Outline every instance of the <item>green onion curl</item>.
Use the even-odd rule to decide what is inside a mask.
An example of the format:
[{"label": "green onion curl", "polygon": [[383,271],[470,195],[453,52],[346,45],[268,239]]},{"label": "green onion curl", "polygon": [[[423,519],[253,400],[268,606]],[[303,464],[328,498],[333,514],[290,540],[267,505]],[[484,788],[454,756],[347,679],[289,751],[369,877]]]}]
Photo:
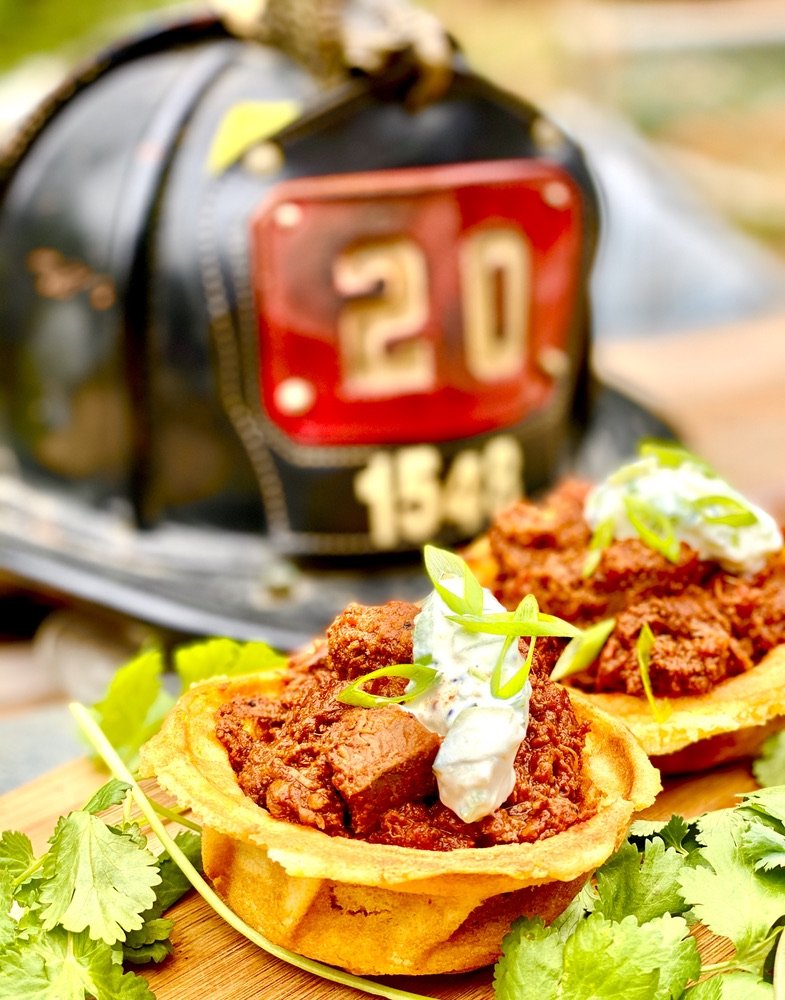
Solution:
[{"label": "green onion curl", "polygon": [[[502,684],[502,677],[504,661],[515,636],[510,634],[505,639],[490,678],[490,687],[492,696],[496,698],[507,699],[514,697],[523,690],[529,675],[536,641],[536,637],[532,636],[530,640],[526,659],[513,676]],[[539,610],[537,601],[533,594],[528,594],[519,604],[513,614],[514,619],[526,623],[533,623],[537,621]]]},{"label": "green onion curl", "polygon": [[538,612],[536,620],[524,620],[516,617],[516,611],[481,614],[450,615],[447,619],[460,625],[469,632],[516,637],[536,637],[547,636],[572,638],[580,634],[580,629],[570,623],[551,615]]},{"label": "green onion curl", "polygon": [[[426,571],[436,591],[448,607],[458,614],[481,614],[484,602],[483,588],[463,559],[455,553],[426,544],[423,554]],[[445,577],[455,577],[463,582],[463,595],[457,595],[441,583]]]},{"label": "green onion curl", "polygon": [[707,475],[716,476],[715,472],[710,465],[682,446],[674,442],[652,439],[646,439],[639,442],[638,453],[642,457],[654,457],[659,466],[669,468],[677,468],[687,463],[692,465]]},{"label": "green onion curl", "polygon": [[654,642],[654,636],[649,625],[646,621],[642,627],[636,642],[635,653],[638,666],[646,697],[656,722],[663,723],[670,715],[672,710],[667,700],[659,701],[654,697],[650,676],[650,669],[651,654]]},{"label": "green onion curl", "polygon": [[[370,708],[388,704],[401,704],[411,701],[427,690],[434,682],[438,674],[437,669],[421,663],[384,666],[356,678],[338,693],[337,700],[346,705]],[[414,682],[414,686],[399,696],[388,696],[376,695],[364,690],[365,683],[380,677],[401,677]]]},{"label": "green onion curl", "polygon": [[599,523],[596,527],[589,543],[589,550],[581,571],[581,576],[585,579],[593,575],[600,563],[603,551],[610,546],[614,539],[614,518],[607,518]]},{"label": "green onion curl", "polygon": [[690,503],[706,523],[719,524],[735,527],[744,527],[757,523],[758,519],[754,512],[743,502],[735,498],[721,494],[701,496]]},{"label": "green onion curl", "polygon": [[650,548],[658,552],[673,563],[678,563],[680,556],[680,544],[675,534],[674,526],[670,518],[652,505],[638,497],[627,495],[624,499],[625,511],[632,526],[642,541]]},{"label": "green onion curl", "polygon": [[572,638],[560,655],[550,675],[551,680],[558,681],[581,672],[590,666],[598,656],[608,638],[615,627],[615,618],[611,618],[599,622],[587,628],[578,636]]}]

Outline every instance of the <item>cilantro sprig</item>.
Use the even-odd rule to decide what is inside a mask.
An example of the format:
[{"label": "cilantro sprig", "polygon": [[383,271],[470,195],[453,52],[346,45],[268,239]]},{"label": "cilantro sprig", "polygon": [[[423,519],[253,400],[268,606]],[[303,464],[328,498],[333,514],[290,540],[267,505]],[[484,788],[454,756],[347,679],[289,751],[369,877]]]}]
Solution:
[{"label": "cilantro sprig", "polygon": [[[70,708],[83,734],[115,778],[129,786],[129,794],[183,876],[209,906],[230,926],[267,953],[295,967],[331,981],[391,1000],[434,1000],[436,999],[365,979],[299,955],[273,943],[239,917],[224,903],[205,879],[193,861],[169,833],[159,817],[155,805],[144,792],[84,705],[73,703]],[[105,1000],[115,1000],[107,994]],[[0,1000],[6,1000],[1,992]]]},{"label": "cilantro sprig", "polygon": [[[152,1000],[153,996],[144,977],[123,970],[123,961],[140,965],[159,962],[171,954],[171,921],[161,916],[188,888],[167,853],[155,857],[128,807],[129,783],[111,779],[81,808],[59,819],[44,853],[36,857],[31,840],[23,833],[8,830],[0,836],[0,1000],[34,997],[44,1000],[83,1000],[86,996],[104,1000]],[[175,837],[175,846],[199,862],[200,838],[191,831]],[[98,815],[117,804],[124,807],[119,821],[110,822]]]},{"label": "cilantro sprig", "polygon": [[[94,718],[119,756],[132,770],[136,769],[140,747],[158,731],[166,715],[173,706],[178,692],[169,692],[164,683],[166,663],[164,653],[160,648],[154,647],[143,651],[116,671],[103,697],[91,707]],[[286,657],[263,642],[239,642],[226,638],[214,638],[176,648],[173,655],[174,673],[182,692],[194,683],[217,676],[233,676],[284,669]]]},{"label": "cilantro sprig", "polygon": [[[667,824],[634,823],[629,840],[600,868],[593,883],[583,889],[566,911],[546,928],[540,919],[517,920],[506,938],[494,978],[496,1000],[611,1000],[619,997],[652,1000],[774,1000],[784,994],[785,972],[781,931],[785,918],[785,786],[750,793],[737,808],[705,814],[689,824],[675,815]],[[689,928],[697,921],[730,942],[734,954],[722,963],[704,964]]]}]

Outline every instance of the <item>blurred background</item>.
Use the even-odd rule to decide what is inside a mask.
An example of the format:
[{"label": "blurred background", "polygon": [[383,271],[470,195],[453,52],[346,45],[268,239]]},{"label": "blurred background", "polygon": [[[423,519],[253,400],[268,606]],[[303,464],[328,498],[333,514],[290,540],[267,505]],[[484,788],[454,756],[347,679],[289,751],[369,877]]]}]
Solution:
[{"label": "blurred background", "polygon": [[[785,522],[785,4],[780,0],[625,0],[421,0],[452,32],[475,70],[548,111],[582,143],[599,184],[603,205],[603,235],[593,279],[595,327],[594,366],[601,378],[626,390],[672,425],[683,439],[738,486]],[[27,760],[30,774],[79,750],[62,719],[62,692],[88,700],[100,692],[113,666],[139,645],[139,627],[120,620],[62,616],[47,600],[19,590],[17,581],[0,582],[0,748],[15,747],[29,729],[31,704],[48,739],[39,756]],[[51,0],[0,0],[0,141],[76,65],[112,41],[150,23],[205,6],[173,5],[156,0],[81,0],[77,5]],[[15,755],[0,752],[0,792],[23,777]],[[79,667],[70,678],[62,665],[80,649]]]},{"label": "blurred background", "polygon": [[[451,30],[474,67],[497,83],[548,108],[571,94],[616,115],[640,132],[667,164],[685,178],[723,216],[781,256],[785,253],[785,8],[778,0],[671,0],[419,0]],[[71,7],[52,0],[0,0],[0,127],[6,130],[73,65],[138,27],[206,5],[173,4],[160,0],[85,0]]]}]

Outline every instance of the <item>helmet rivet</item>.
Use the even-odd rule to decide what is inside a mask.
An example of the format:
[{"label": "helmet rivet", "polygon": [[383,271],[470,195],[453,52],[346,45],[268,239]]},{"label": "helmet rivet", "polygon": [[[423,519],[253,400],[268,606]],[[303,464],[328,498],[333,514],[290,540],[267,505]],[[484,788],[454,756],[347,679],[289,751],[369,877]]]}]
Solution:
[{"label": "helmet rivet", "polygon": [[300,206],[293,202],[284,202],[275,209],[274,218],[277,225],[283,228],[293,228],[300,224],[302,217],[302,210]]},{"label": "helmet rivet", "polygon": [[532,122],[531,129],[532,137],[537,145],[545,151],[553,154],[558,152],[566,146],[566,138],[563,132],[550,119],[543,117],[538,117]]},{"label": "helmet rivet", "polygon": [[543,199],[549,206],[557,209],[566,207],[570,201],[570,191],[568,187],[559,181],[551,181],[543,188]]},{"label": "helmet rivet", "polygon": [[280,412],[288,416],[301,416],[310,410],[316,399],[316,390],[312,382],[299,377],[292,376],[279,383],[274,392],[274,404]]},{"label": "helmet rivet", "polygon": [[248,172],[258,176],[267,176],[279,170],[283,164],[284,158],[281,148],[272,142],[265,142],[251,147],[243,157],[243,165]]},{"label": "helmet rivet", "polygon": [[559,348],[552,346],[545,346],[537,353],[537,365],[543,373],[554,379],[558,379],[567,375],[570,369],[570,360],[568,354]]}]

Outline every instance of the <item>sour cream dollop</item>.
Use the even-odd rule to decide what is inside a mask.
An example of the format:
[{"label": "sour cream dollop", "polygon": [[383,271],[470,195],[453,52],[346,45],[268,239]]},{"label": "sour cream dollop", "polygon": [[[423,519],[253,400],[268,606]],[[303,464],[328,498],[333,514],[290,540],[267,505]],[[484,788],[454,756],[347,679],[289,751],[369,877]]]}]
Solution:
[{"label": "sour cream dollop", "polygon": [[[515,784],[514,759],[527,730],[531,687],[528,680],[519,693],[508,700],[492,696],[489,681],[490,675],[504,647],[505,637],[470,632],[447,617],[454,614],[435,590],[425,600],[414,626],[414,661],[427,661],[438,671],[436,681],[417,698],[400,707],[416,716],[423,726],[444,738],[433,766],[441,801],[465,822],[473,822],[495,811],[508,798]],[[517,641],[512,641],[504,659],[502,677],[508,679],[520,669],[522,662]],[[483,590],[483,614],[505,610],[489,591]],[[448,589],[457,593],[462,582],[456,577],[439,581]]]},{"label": "sour cream dollop", "polygon": [[[724,569],[734,573],[755,573],[763,567],[767,557],[784,547],[782,534],[774,519],[717,476],[687,459],[677,466],[661,466],[655,456],[647,456],[620,468],[589,493],[585,503],[584,516],[592,530],[605,521],[612,522],[614,539],[637,538],[638,533],[628,517],[624,498],[632,497],[642,500],[653,509],[670,519],[677,539],[683,541],[696,551],[701,559],[717,561]],[[721,497],[736,502],[755,516],[755,522],[741,526],[713,522],[705,517],[694,502],[709,497]]]}]

